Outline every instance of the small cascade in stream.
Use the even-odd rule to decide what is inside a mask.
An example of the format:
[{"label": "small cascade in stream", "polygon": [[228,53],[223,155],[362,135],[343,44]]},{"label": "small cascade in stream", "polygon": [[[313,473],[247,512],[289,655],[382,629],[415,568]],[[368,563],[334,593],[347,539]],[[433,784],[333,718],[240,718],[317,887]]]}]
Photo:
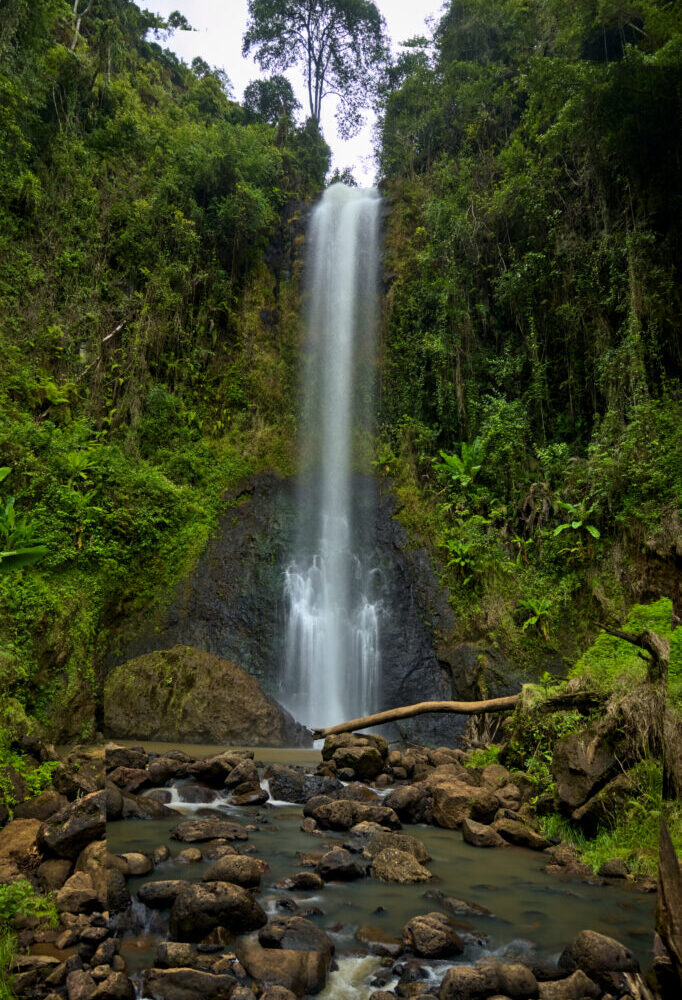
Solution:
[{"label": "small cascade in stream", "polygon": [[311,216],[308,253],[308,340],[303,382],[302,474],[300,487],[298,548],[285,574],[284,594],[287,613],[285,662],[282,683],[282,700],[298,721],[310,726],[325,726],[365,714],[378,708],[380,664],[380,618],[383,611],[378,590],[379,575],[371,564],[371,517],[357,515],[358,494],[363,488],[354,472],[371,439],[374,388],[380,201],[377,191],[354,189],[337,183],[328,189]]}]

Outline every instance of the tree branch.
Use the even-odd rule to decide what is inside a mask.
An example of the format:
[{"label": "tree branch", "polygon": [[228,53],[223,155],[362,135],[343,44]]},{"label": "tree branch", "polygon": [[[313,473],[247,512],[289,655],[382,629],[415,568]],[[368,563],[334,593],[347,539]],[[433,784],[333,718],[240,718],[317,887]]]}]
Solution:
[{"label": "tree branch", "polygon": [[353,731],[423,714],[444,712],[473,715],[494,712],[511,711],[519,701],[519,694],[475,702],[442,701],[438,702],[424,702],[388,710],[327,728],[312,730],[315,739],[325,738],[326,736]]},{"label": "tree branch", "polygon": [[656,682],[667,677],[670,655],[670,642],[664,639],[656,633],[647,629],[638,634],[629,633],[597,622],[597,626],[609,635],[620,639],[648,653],[650,658],[649,663],[648,678],[651,683]]}]

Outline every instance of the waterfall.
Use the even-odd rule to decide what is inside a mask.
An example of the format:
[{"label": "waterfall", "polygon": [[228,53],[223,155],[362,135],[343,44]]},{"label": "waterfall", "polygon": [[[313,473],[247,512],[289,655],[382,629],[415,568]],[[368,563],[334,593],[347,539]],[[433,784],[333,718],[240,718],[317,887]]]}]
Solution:
[{"label": "waterfall", "polygon": [[358,514],[358,495],[363,489],[356,471],[371,439],[374,387],[380,200],[376,190],[358,190],[337,183],[328,189],[312,214],[308,244],[307,285],[307,357],[303,372],[303,411],[298,546],[285,573],[286,645],[282,700],[298,721],[308,725],[326,726],[369,713],[378,706],[380,657],[379,642],[381,603],[377,595],[376,574],[370,560],[372,518]]}]

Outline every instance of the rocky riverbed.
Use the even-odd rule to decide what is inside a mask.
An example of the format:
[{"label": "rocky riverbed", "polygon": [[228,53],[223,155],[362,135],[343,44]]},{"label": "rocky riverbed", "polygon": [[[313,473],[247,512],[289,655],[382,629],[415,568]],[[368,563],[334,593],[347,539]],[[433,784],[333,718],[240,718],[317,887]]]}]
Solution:
[{"label": "rocky riverbed", "polygon": [[499,765],[472,770],[462,750],[391,750],[380,736],[329,737],[320,757],[315,752],[142,747],[116,745],[72,751],[54,770],[54,787],[21,804],[0,833],[2,881],[26,879],[55,896],[60,926],[50,928],[31,917],[16,920],[20,949],[14,974],[17,995],[28,1000],[195,1000],[284,1000],[318,994],[336,1000],[389,1000],[418,997],[452,1000],[539,997],[543,1000],[637,997],[652,959],[653,895],[617,870],[594,877],[565,845],[549,843],[533,825],[523,783]]}]

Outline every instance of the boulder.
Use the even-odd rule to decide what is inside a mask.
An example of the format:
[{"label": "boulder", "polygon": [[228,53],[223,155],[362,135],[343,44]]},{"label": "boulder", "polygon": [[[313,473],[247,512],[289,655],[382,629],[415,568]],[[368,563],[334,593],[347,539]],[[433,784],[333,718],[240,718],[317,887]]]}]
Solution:
[{"label": "boulder", "polygon": [[94,979],[89,973],[82,969],[77,969],[69,972],[66,978],[66,985],[68,1000],[91,1000],[97,987]]},{"label": "boulder", "polygon": [[151,1000],[229,1000],[236,985],[236,978],[230,974],[218,975],[188,968],[162,969],[153,968],[143,970],[143,995]]},{"label": "boulder", "polygon": [[102,909],[106,909],[107,899],[107,872],[108,862],[105,840],[91,842],[81,852],[76,860],[75,867],[76,871],[86,872],[90,876]]},{"label": "boulder", "polygon": [[517,820],[503,818],[495,821],[494,828],[509,843],[535,850],[541,851],[551,846],[551,842],[546,838],[521,822]]},{"label": "boulder", "polygon": [[111,783],[106,781],[105,786],[105,815],[107,821],[115,821],[121,817],[123,806],[123,797],[119,788]]},{"label": "boulder", "polygon": [[73,865],[69,859],[48,859],[41,864],[38,868],[36,874],[39,883],[42,890],[46,892],[54,891],[62,887],[71,873]]},{"label": "boulder", "polygon": [[634,793],[634,783],[627,773],[618,775],[609,782],[572,813],[572,819],[575,823],[579,824],[588,836],[595,836],[600,826],[613,826],[613,816],[618,814],[632,797]]},{"label": "boulder", "polygon": [[258,943],[244,939],[237,944],[237,956],[249,975],[263,987],[282,986],[299,997],[317,994],[323,989],[327,981],[330,959],[328,953],[316,950],[303,950],[264,948]]},{"label": "boulder", "polygon": [[47,789],[35,797],[28,799],[16,806],[14,810],[14,819],[35,819],[43,822],[68,805],[68,799],[53,789]]},{"label": "boulder", "polygon": [[314,923],[300,916],[272,918],[259,932],[258,936],[260,944],[266,948],[275,948],[299,951],[320,951],[331,957],[335,949],[332,941],[326,933]]},{"label": "boulder", "polygon": [[[296,995],[284,987],[275,985],[267,988],[260,995],[260,1000],[296,1000]],[[235,992],[230,1000],[251,1000],[251,997],[242,997]],[[253,1000],[255,999],[252,994]]]},{"label": "boulder", "polygon": [[41,823],[38,819],[30,818],[13,820],[0,830],[0,861],[12,863],[24,867],[30,866],[38,854]]},{"label": "boulder", "polygon": [[276,888],[288,890],[311,891],[320,891],[324,886],[324,882],[322,878],[314,872],[305,871],[297,873],[290,877],[282,880],[276,884]]},{"label": "boulder", "polygon": [[216,817],[208,817],[183,820],[172,829],[170,835],[172,839],[187,843],[199,842],[217,839],[224,839],[230,841],[248,839],[248,832],[244,827],[236,823]]},{"label": "boulder", "polygon": [[142,769],[146,768],[148,761],[148,755],[144,749],[140,747],[126,747],[112,743],[108,743],[105,747],[105,768],[107,773],[114,770],[119,767]]},{"label": "boulder", "polygon": [[457,829],[461,826],[463,819],[470,815],[475,789],[461,781],[453,780],[443,780],[432,787],[433,802],[432,815],[432,820],[435,825],[448,829]]},{"label": "boulder", "polygon": [[151,784],[151,779],[147,770],[120,766],[115,769],[108,774],[107,779],[122,790],[135,793]]},{"label": "boulder", "polygon": [[178,941],[200,941],[217,926],[236,933],[245,933],[262,927],[267,921],[265,913],[249,892],[241,887],[225,882],[216,881],[199,884],[185,883],[176,896],[171,909],[169,929],[171,939]]},{"label": "boulder", "polygon": [[382,756],[375,746],[350,746],[338,748],[334,753],[332,759],[336,765],[338,771],[347,768],[358,778],[362,780],[372,780],[383,770],[384,762]]},{"label": "boulder", "polygon": [[607,740],[596,725],[568,735],[558,742],[554,748],[552,771],[555,781],[555,797],[559,809],[566,813],[571,814],[584,803],[618,771],[619,765]]},{"label": "boulder", "polygon": [[44,853],[66,858],[75,858],[91,841],[103,839],[105,832],[105,795],[104,790],[88,794],[68,805],[48,819],[40,828],[37,839],[39,847]]},{"label": "boulder", "polygon": [[201,862],[203,856],[201,850],[195,847],[187,847],[180,851],[174,856],[173,861],[177,864],[195,864]]},{"label": "boulder", "polygon": [[125,737],[188,742],[233,743],[241,745],[293,746],[310,745],[309,733],[262,690],[256,679],[234,663],[208,652],[188,646],[176,646],[170,649],[147,653],[116,667],[107,676],[104,687],[104,726],[106,731]]},{"label": "boulder", "polygon": [[177,811],[167,806],[153,796],[153,793],[138,796],[128,792],[122,794],[120,819],[159,819],[177,815]]},{"label": "boulder", "polygon": [[431,798],[428,788],[421,784],[413,784],[399,787],[390,792],[383,800],[385,806],[392,809],[402,822],[415,824],[427,821],[431,806]]},{"label": "boulder", "polygon": [[322,759],[327,762],[333,759],[337,751],[350,748],[360,749],[365,748],[373,748],[384,760],[388,755],[388,743],[384,738],[376,734],[366,734],[344,733],[329,736],[325,739],[322,751]]},{"label": "boulder", "polygon": [[325,882],[334,881],[349,881],[364,877],[364,871],[357,863],[351,853],[342,848],[334,848],[323,855],[319,860],[316,866],[316,872]]},{"label": "boulder", "polygon": [[374,878],[380,881],[406,884],[424,882],[432,878],[431,873],[421,864],[416,859],[412,853],[395,848],[389,847],[379,852],[372,861],[371,872]]},{"label": "boulder", "polygon": [[625,879],[628,875],[628,870],[623,859],[618,856],[603,863],[599,869],[597,874],[601,877],[606,878],[612,878]]},{"label": "boulder", "polygon": [[182,888],[188,883],[181,880],[162,880],[143,883],[138,889],[137,896],[147,907],[155,909],[163,909],[171,907]]},{"label": "boulder", "polygon": [[560,955],[558,964],[561,970],[571,973],[580,968],[591,979],[602,985],[612,983],[610,973],[639,972],[639,965],[632,952],[615,939],[591,930],[584,930],[573,939]]},{"label": "boulder", "polygon": [[126,910],[131,902],[131,896],[127,886],[125,877],[122,872],[115,869],[109,868],[106,873],[107,885],[107,905],[109,910],[113,913],[120,913]]},{"label": "boulder", "polygon": [[545,871],[551,874],[569,878],[577,878],[593,883],[597,881],[590,867],[579,859],[576,849],[571,845],[564,843],[547,848],[545,852],[549,859],[544,867]]},{"label": "boulder", "polygon": [[56,904],[60,911],[77,914],[82,913],[91,913],[98,909],[101,905],[91,877],[86,871],[76,871],[65,883],[57,893],[55,899]]},{"label": "boulder", "polygon": [[383,850],[387,848],[392,848],[409,853],[421,864],[430,861],[431,857],[423,843],[416,838],[405,834],[390,832],[373,832],[365,844],[363,851],[363,856],[372,859]]},{"label": "boulder", "polygon": [[229,882],[247,888],[254,888],[260,885],[262,864],[252,858],[235,854],[226,854],[209,866],[202,877],[204,881],[220,881]]},{"label": "boulder", "polygon": [[507,964],[482,959],[473,966],[454,966],[447,971],[441,985],[440,1000],[482,1000],[482,998],[491,998],[496,995],[514,1000],[531,1000],[538,996],[538,984],[532,972],[524,965],[513,963]]},{"label": "boulder", "polygon": [[[145,854],[138,852],[130,852],[120,855],[127,865],[128,873],[132,876],[143,876],[151,872],[154,866],[151,859]],[[197,860],[202,860],[200,854]]]},{"label": "boulder", "polygon": [[51,776],[51,784],[56,791],[64,795],[70,800],[91,794],[100,790],[104,787],[105,772],[105,753],[104,748],[95,746],[75,746],[70,751],[66,758],[62,760]]},{"label": "boulder", "polygon": [[464,841],[473,846],[483,848],[501,847],[506,846],[507,841],[491,826],[478,823],[471,819],[465,818],[462,823],[462,834]]},{"label": "boulder", "polygon": [[355,932],[355,939],[371,953],[379,956],[395,958],[399,956],[402,951],[402,940],[391,935],[381,928],[369,925],[360,925]]},{"label": "boulder", "polygon": [[579,969],[571,975],[559,981],[545,982],[538,983],[538,988],[540,1000],[595,1000],[601,996],[602,989]]},{"label": "boulder", "polygon": [[276,764],[268,766],[264,775],[269,783],[271,797],[276,800],[302,804],[307,800],[305,778],[304,773],[287,766]]},{"label": "boulder", "polygon": [[463,951],[463,944],[455,930],[453,922],[448,916],[438,912],[434,912],[421,916],[417,916],[408,922],[402,932],[402,941],[405,948],[420,957],[433,959],[442,958],[449,958],[459,954]]},{"label": "boulder", "polygon": [[136,992],[132,982],[125,973],[118,971],[113,971],[108,974],[98,985],[93,994],[91,1000],[135,1000]]}]

